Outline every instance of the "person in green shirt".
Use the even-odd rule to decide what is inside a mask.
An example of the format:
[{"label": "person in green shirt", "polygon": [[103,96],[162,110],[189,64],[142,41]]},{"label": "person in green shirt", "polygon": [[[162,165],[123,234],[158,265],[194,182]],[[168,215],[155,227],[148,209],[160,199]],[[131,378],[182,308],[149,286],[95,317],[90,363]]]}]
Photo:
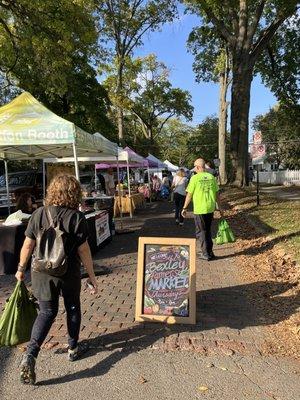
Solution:
[{"label": "person in green shirt", "polygon": [[208,261],[214,258],[213,247],[213,243],[211,235],[211,226],[213,218],[213,214],[216,208],[219,209],[217,201],[219,188],[215,177],[210,173],[205,171],[205,161],[199,157],[194,163],[194,169],[196,173],[191,179],[186,190],[187,193],[184,205],[182,211],[182,216],[186,217],[187,208],[190,202],[193,201],[193,209],[196,232],[196,238],[199,240],[202,253],[200,254],[200,258]]}]

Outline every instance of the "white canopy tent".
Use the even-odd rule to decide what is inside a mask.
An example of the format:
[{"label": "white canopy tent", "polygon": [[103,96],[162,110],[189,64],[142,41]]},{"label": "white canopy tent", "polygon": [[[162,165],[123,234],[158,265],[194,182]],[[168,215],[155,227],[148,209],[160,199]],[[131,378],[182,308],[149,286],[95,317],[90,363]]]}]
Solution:
[{"label": "white canopy tent", "polygon": [[179,167],[173,164],[170,161],[166,160],[165,159],[164,163],[167,167],[168,171],[173,172],[175,172],[179,170]]},{"label": "white canopy tent", "polygon": [[167,165],[163,163],[163,162],[153,155],[149,153],[149,154],[146,159],[150,161],[151,165],[155,165],[157,169],[164,170],[162,169],[167,169]]},{"label": "white canopy tent", "polygon": [[8,170],[7,161],[26,160],[51,158],[61,159],[72,156],[75,166],[75,171],[78,181],[79,177],[78,157],[99,157],[99,155],[110,157],[114,156],[117,160],[118,152],[118,148],[117,144],[111,142],[99,133],[92,135],[84,131],[73,123],[62,118],[53,113],[34,98],[30,93],[24,92],[9,103],[0,108],[0,158],[5,162],[5,169],[8,203],[9,205]]},{"label": "white canopy tent", "polygon": [[[129,167],[135,167],[145,166],[148,170],[148,179],[149,177],[149,169],[147,160],[142,157],[129,148],[124,148],[118,147],[118,151],[117,156],[111,155],[100,154],[97,156],[77,157],[77,162],[90,163],[95,164],[95,167],[103,168],[116,167],[118,172],[118,180],[119,178],[119,169],[121,165],[125,165],[127,169],[127,173],[129,178]],[[51,158],[45,158],[43,163],[58,163],[62,162],[65,163],[69,163],[74,162],[74,157],[67,157],[61,158],[53,157]],[[131,194],[130,181],[128,187],[129,193],[129,197]],[[95,169],[95,176],[96,174],[96,168]],[[98,135],[97,133],[94,135]]]},{"label": "white canopy tent", "polygon": [[146,158],[149,162],[150,165],[149,172],[156,175],[160,178],[162,179],[162,171],[168,169],[166,164],[165,164],[159,159],[153,155],[149,153],[148,157]]}]

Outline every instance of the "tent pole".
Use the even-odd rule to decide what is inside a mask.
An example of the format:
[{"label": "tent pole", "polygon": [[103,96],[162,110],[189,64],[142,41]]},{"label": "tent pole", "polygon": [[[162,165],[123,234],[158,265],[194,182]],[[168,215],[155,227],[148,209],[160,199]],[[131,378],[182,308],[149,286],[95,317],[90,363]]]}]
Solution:
[{"label": "tent pole", "polygon": [[97,183],[98,177],[97,179],[97,174],[96,163],[94,167],[95,174],[94,178],[95,180],[95,184],[94,182],[95,186],[95,190],[97,193],[98,186],[97,188]]},{"label": "tent pole", "polygon": [[149,196],[149,201],[151,204],[151,187],[150,176],[149,163],[147,168],[148,180],[149,194],[150,198]]},{"label": "tent pole", "polygon": [[119,167],[119,163],[118,154],[117,157],[117,172],[118,190],[119,205],[120,209],[120,221],[121,229],[123,229],[123,219],[122,202],[121,189],[120,180]]},{"label": "tent pole", "polygon": [[8,215],[10,215],[11,208],[10,205],[9,187],[8,172],[8,162],[5,158],[4,162],[5,170],[6,189],[7,199],[8,211]]},{"label": "tent pole", "polygon": [[130,180],[129,169],[129,165],[128,156],[127,158],[127,172],[128,188],[128,192],[130,204],[130,217],[133,218],[132,206],[131,201],[131,193]]},{"label": "tent pole", "polygon": [[79,171],[78,160],[77,156],[76,147],[75,143],[73,143],[73,153],[74,157],[75,171],[76,178],[80,183]]},{"label": "tent pole", "polygon": [[44,159],[43,160],[43,167],[42,165],[43,171],[43,198],[45,201],[46,193],[46,167]]}]

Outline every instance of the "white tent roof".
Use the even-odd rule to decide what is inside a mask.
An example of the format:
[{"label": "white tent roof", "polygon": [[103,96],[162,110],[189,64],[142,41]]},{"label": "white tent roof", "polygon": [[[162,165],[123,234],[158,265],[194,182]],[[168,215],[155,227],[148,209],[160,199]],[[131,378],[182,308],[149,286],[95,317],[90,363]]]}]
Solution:
[{"label": "white tent roof", "polygon": [[175,172],[179,170],[179,167],[171,163],[170,161],[166,160],[165,159],[164,164],[167,165],[168,170],[172,172]]},{"label": "white tent roof", "polygon": [[108,156],[117,155],[118,149],[117,144],[111,142],[99,133],[92,135],[82,130],[73,123],[58,116],[40,103],[29,93],[25,92],[18,96],[11,102],[0,108],[0,158],[13,160],[36,159],[40,159],[51,157],[59,158],[73,156],[74,152],[73,147],[75,145],[78,158],[79,156],[95,156],[104,155]]},{"label": "white tent roof", "polygon": [[[139,164],[145,159],[137,154],[133,154],[124,149],[118,146],[116,155],[106,155],[101,153],[97,156],[78,156],[78,162],[95,163],[100,163],[115,164],[118,158],[118,162],[124,162],[135,163]],[[44,158],[44,162],[49,163],[54,163],[63,162],[67,163],[70,162],[74,162],[74,157],[65,157],[61,158],[55,157],[48,157]],[[99,133],[95,133],[94,136],[99,135]],[[107,140],[106,138],[103,139]]]},{"label": "white tent roof", "polygon": [[148,157],[146,158],[156,164],[158,169],[167,169],[167,165],[166,165],[160,160],[153,155],[149,153]]}]

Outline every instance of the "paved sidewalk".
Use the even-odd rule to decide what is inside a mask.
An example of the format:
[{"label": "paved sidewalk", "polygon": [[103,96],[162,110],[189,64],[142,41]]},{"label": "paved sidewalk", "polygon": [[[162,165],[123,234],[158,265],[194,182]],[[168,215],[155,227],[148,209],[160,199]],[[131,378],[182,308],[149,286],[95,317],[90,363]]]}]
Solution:
[{"label": "paved sidewalk", "polygon": [[260,187],[260,189],[261,193],[268,194],[281,200],[286,200],[295,201],[300,200],[300,187],[298,186],[287,187],[282,185],[264,186],[263,182]]},{"label": "paved sidewalk", "polygon": [[[175,225],[172,213],[172,203],[153,203],[131,220],[126,219],[124,226],[135,229],[135,233],[116,235],[111,243],[99,252],[96,262],[112,269],[112,274],[98,277],[101,292],[94,298],[85,289],[82,293],[82,310],[83,314],[81,338],[88,341],[90,348],[83,359],[75,363],[68,363],[66,359],[66,336],[65,315],[62,308],[39,357],[37,367],[38,384],[34,387],[26,387],[18,385],[17,376],[21,352],[17,349],[0,348],[0,398],[4,400],[24,400],[51,399],[65,400],[71,396],[76,399],[131,400],[171,400],[194,399],[235,400],[297,400],[300,391],[299,378],[300,370],[298,361],[263,355],[266,340],[272,340],[268,328],[269,316],[253,308],[249,299],[253,290],[262,291],[263,283],[246,284],[241,281],[239,266],[235,264],[234,246],[223,246],[216,249],[217,260],[211,262],[197,261],[197,324],[193,326],[167,325],[156,323],[134,323],[137,246],[138,236],[194,237],[194,226],[192,218],[187,219],[183,228]],[[0,307],[15,284],[13,277],[0,277]]]},{"label": "paved sidewalk", "polygon": [[[262,316],[256,314],[247,300],[247,293],[252,289],[251,285],[245,285],[239,278],[239,269],[234,263],[234,250],[232,246],[223,246],[216,249],[217,260],[210,262],[197,260],[197,322],[196,326],[184,325],[164,325],[156,323],[134,323],[137,255],[138,236],[194,237],[194,223],[192,217],[186,220],[184,227],[176,226],[172,213],[173,204],[165,202],[151,204],[132,220],[125,219],[124,226],[135,229],[134,233],[116,235],[111,243],[99,252],[96,263],[112,268],[112,274],[98,277],[100,292],[96,297],[89,294],[87,290],[82,291],[82,316],[81,339],[87,339],[92,347],[116,348],[115,342],[138,348],[150,347],[163,350],[192,350],[202,354],[259,354],[264,344],[265,334],[263,328],[259,327]],[[67,331],[65,321],[65,313],[62,307],[44,345],[46,349],[65,348]],[[12,289],[12,284],[7,284],[7,280],[14,282],[12,277],[4,278],[5,286],[0,278],[1,298],[2,303]]]}]

